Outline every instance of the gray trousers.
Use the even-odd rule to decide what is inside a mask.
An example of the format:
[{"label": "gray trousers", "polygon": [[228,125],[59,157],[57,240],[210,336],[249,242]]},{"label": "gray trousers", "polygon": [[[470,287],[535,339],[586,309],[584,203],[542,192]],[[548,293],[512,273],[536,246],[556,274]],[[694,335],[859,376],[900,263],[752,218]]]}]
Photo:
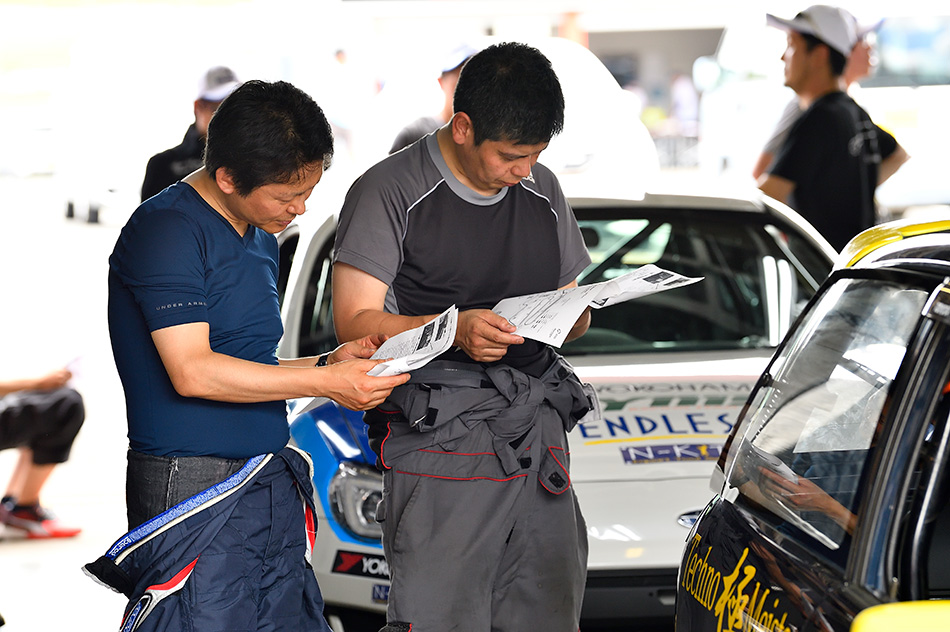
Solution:
[{"label": "gray trousers", "polygon": [[[534,454],[531,465],[507,479],[456,479],[407,473],[412,470],[412,455],[397,460],[384,474],[384,494],[377,517],[383,528],[383,543],[392,578],[387,617],[390,623],[411,624],[412,632],[538,632],[577,632],[586,577],[587,546],[586,527],[571,486],[558,495],[545,490],[538,481],[539,454]],[[478,424],[449,458],[476,457],[491,449],[492,436],[485,424]],[[549,416],[546,423],[561,423]]]}]

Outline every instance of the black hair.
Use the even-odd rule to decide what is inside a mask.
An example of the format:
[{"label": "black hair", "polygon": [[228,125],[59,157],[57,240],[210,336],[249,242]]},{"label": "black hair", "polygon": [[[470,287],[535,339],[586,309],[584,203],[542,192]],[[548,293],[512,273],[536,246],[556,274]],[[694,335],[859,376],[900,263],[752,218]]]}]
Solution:
[{"label": "black hair", "polygon": [[507,42],[490,46],[471,57],[463,66],[454,95],[453,106],[455,112],[464,112],[472,121],[476,146],[485,140],[506,141],[529,145],[547,142],[564,128],[564,98],[559,81],[548,59],[538,49],[516,42]]},{"label": "black hair", "polygon": [[325,170],[329,168],[333,153],[333,137],[330,125],[320,107],[309,95],[287,82],[279,81],[271,83],[258,80],[246,81],[223,100],[211,119],[207,135],[204,166],[213,178],[218,168],[226,168],[233,179],[237,193],[245,197],[260,186],[275,183],[288,183],[300,176],[306,167],[320,162]]},{"label": "black hair", "polygon": [[833,76],[842,76],[847,60],[846,56],[823,40],[810,34],[800,33],[803,37],[806,43],[806,49],[811,52],[817,45],[823,45],[827,47],[829,51],[829,60]]}]

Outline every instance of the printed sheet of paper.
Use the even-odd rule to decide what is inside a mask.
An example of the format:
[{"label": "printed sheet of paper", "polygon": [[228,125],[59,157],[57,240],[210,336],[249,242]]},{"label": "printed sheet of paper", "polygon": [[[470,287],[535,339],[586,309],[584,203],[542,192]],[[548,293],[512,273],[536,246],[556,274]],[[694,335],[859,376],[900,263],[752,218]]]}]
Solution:
[{"label": "printed sheet of paper", "polygon": [[504,317],[517,328],[515,333],[523,337],[541,341],[557,347],[561,345],[580,315],[591,302],[599,296],[600,288],[595,285],[587,285],[578,287],[503,299],[491,310]]},{"label": "printed sheet of paper", "polygon": [[516,326],[518,335],[560,347],[569,332],[586,307],[600,308],[700,281],[703,277],[691,278],[648,264],[618,278],[595,284],[504,299],[493,308],[494,312],[504,317]]},{"label": "printed sheet of paper", "polygon": [[603,287],[599,297],[591,302],[591,307],[600,308],[667,290],[695,283],[705,277],[686,277],[651,264],[646,264],[632,272],[612,280],[596,284]]},{"label": "printed sheet of paper", "polygon": [[459,310],[453,305],[440,315],[422,326],[401,333],[386,340],[372,357],[373,359],[386,358],[393,358],[376,366],[368,374],[374,376],[387,376],[401,374],[423,366],[452,346],[455,338]]}]

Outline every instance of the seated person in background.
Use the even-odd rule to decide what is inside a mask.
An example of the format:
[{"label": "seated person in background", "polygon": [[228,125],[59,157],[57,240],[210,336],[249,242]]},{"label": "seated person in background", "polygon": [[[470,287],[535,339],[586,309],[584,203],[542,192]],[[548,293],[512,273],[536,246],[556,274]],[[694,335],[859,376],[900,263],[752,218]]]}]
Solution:
[{"label": "seated person in background", "polygon": [[19,448],[19,458],[0,504],[0,523],[5,526],[4,535],[22,535],[31,539],[71,537],[80,533],[81,529],[62,525],[40,503],[40,492],[57,465],[67,460],[73,443],[85,418],[83,400],[79,393],[66,385],[72,374],[64,368],[39,377],[0,381],[0,449]]}]

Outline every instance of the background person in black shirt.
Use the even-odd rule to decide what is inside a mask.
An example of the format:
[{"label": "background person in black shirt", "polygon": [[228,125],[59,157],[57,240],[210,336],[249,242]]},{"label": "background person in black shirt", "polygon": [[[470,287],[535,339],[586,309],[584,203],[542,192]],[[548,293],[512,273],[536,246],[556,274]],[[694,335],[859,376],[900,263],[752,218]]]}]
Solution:
[{"label": "background person in black shirt", "polygon": [[854,20],[845,10],[816,4],[789,20],[767,15],[769,24],[788,32],[788,46],[782,58],[785,63],[785,84],[794,90],[804,111],[798,121],[790,128],[788,137],[767,172],[758,180],[758,187],[766,194],[792,207],[814,226],[837,250],[841,250],[853,236],[876,223],[874,196],[876,188],[896,171],[907,159],[907,154],[892,136],[873,123],[867,113],[842,91],[840,79],[848,56],[857,42],[857,32]]},{"label": "background person in black shirt", "polygon": [[194,103],[195,122],[189,126],[181,143],[177,146],[157,154],[149,159],[141,191],[141,200],[144,201],[203,166],[203,156],[208,125],[212,116],[223,99],[229,95],[240,83],[234,71],[224,66],[217,66],[208,70],[202,78],[197,97]]}]

